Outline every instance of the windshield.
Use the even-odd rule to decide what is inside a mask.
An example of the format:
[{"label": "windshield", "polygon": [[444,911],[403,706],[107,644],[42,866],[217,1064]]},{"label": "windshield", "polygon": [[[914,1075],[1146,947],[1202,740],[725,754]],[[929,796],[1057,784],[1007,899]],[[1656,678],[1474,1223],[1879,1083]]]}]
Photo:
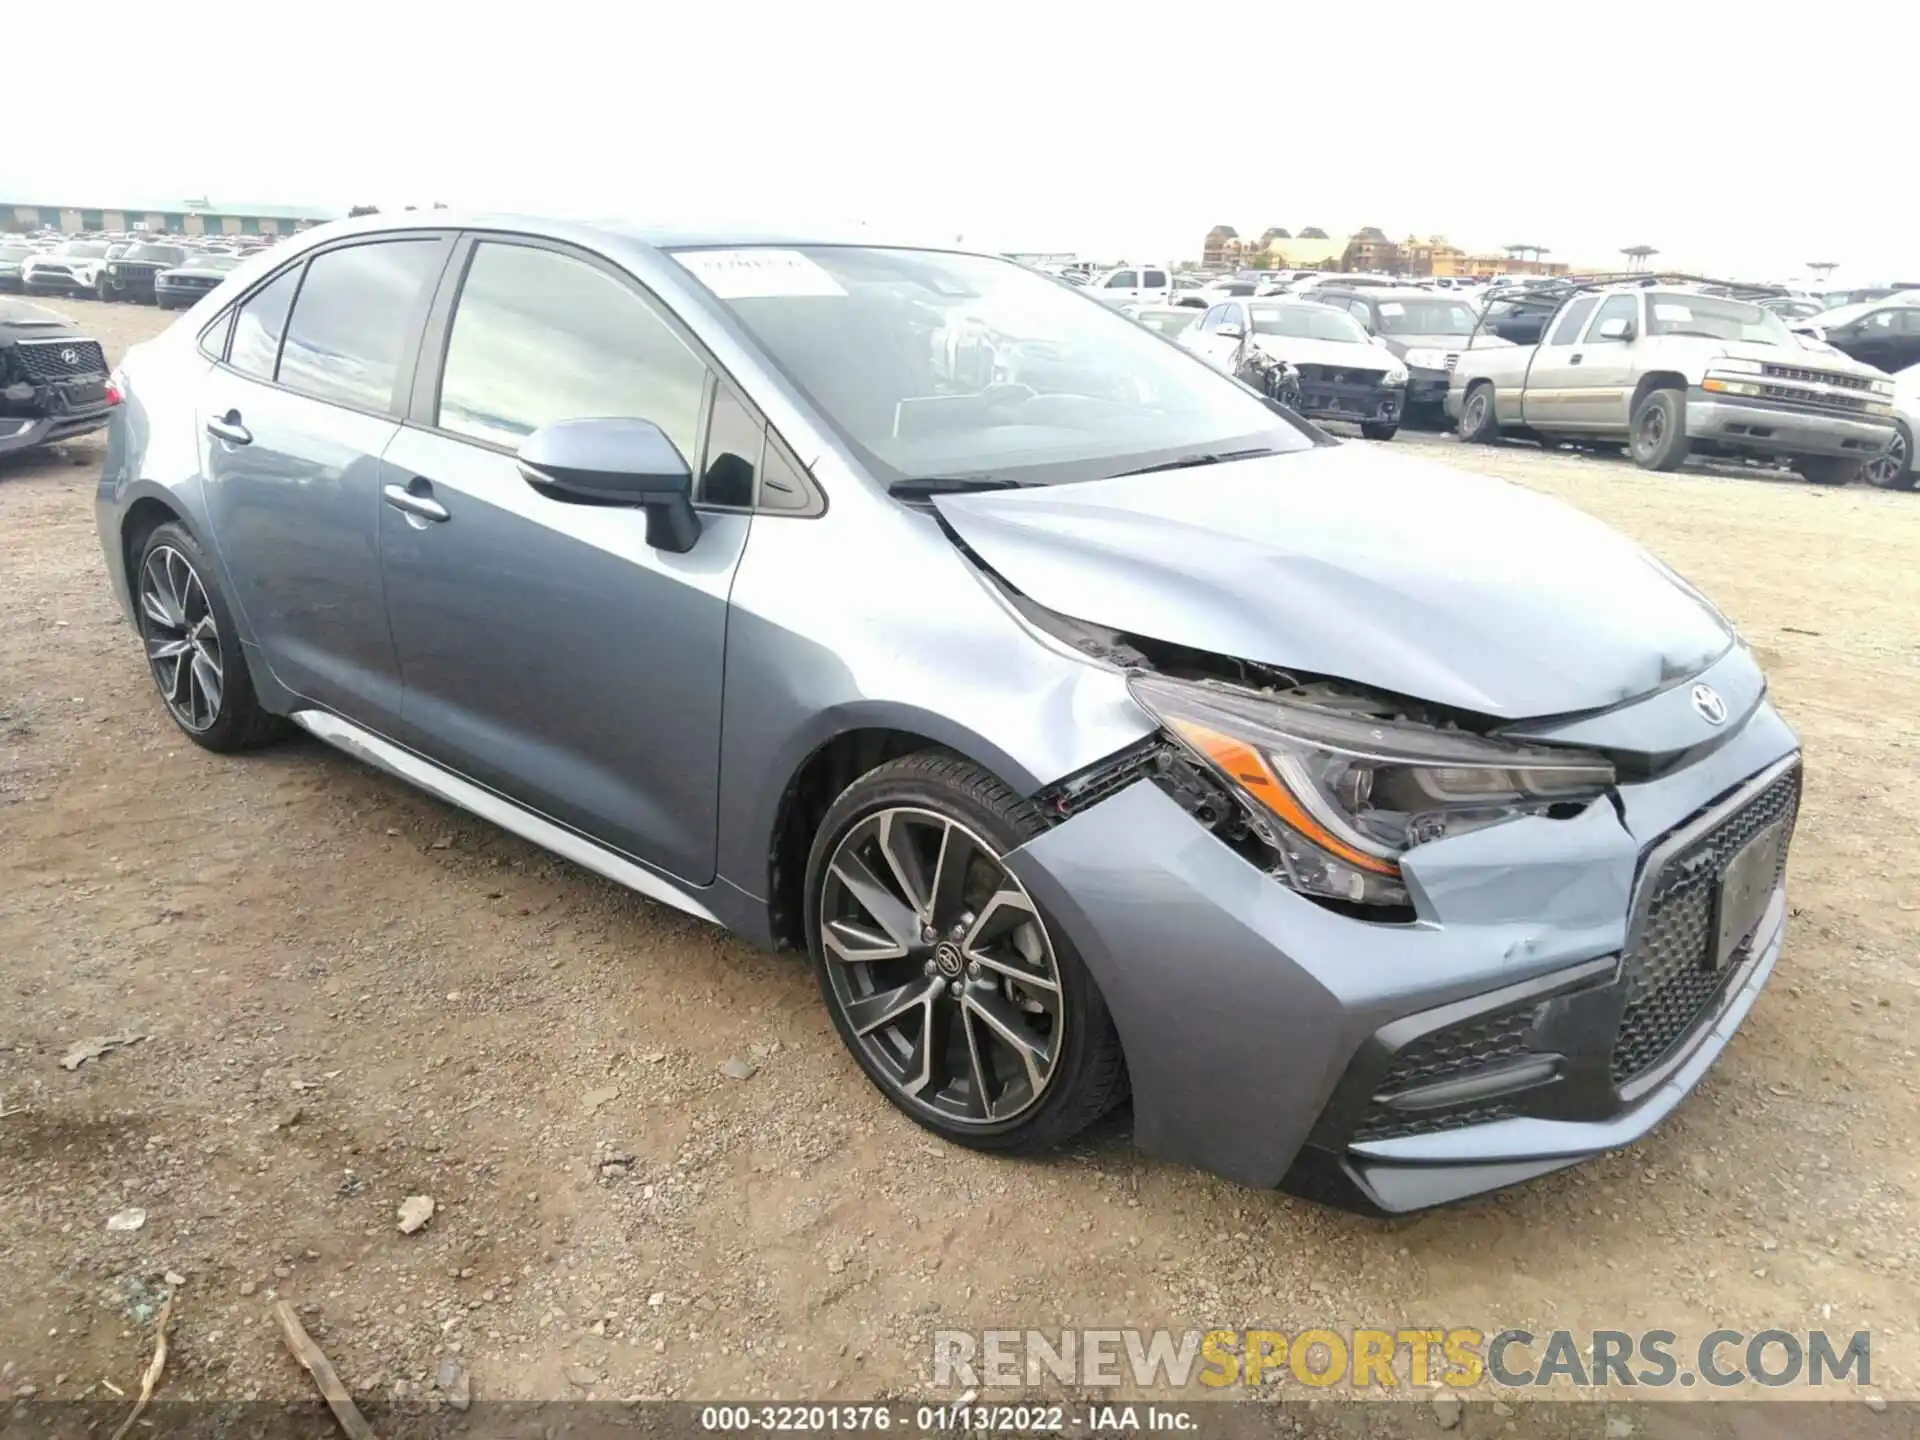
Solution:
[{"label": "windshield", "polygon": [[241,259],[238,255],[218,254],[205,254],[192,257],[185,262],[188,267],[197,269],[225,271],[231,270],[241,263]]},{"label": "windshield", "polygon": [[186,252],[181,247],[147,244],[134,244],[123,258],[132,261],[156,262],[176,266],[180,265],[186,259]]},{"label": "windshield", "polygon": [[1468,335],[1475,327],[1477,317],[1473,309],[1458,300],[1437,296],[1431,299],[1382,299],[1374,303],[1377,330],[1384,335]]},{"label": "windshield", "polygon": [[1005,260],[950,252],[827,246],[790,249],[679,250],[673,256],[730,313],[880,481],[983,475],[1018,483],[1050,483],[1103,477],[1204,453],[1307,449],[1313,441],[1258,395],[1151,335],[1121,313]]},{"label": "windshield", "polygon": [[1787,345],[1795,343],[1781,318],[1758,305],[1695,294],[1655,294],[1648,296],[1648,334],[1653,335],[1696,335],[1725,340]]},{"label": "windshield", "polygon": [[1347,313],[1313,301],[1285,305],[1257,305],[1250,307],[1252,326],[1255,334],[1356,343],[1369,343],[1366,331]]},{"label": "windshield", "polygon": [[73,258],[105,258],[107,246],[103,243],[70,241],[61,246],[58,253]]}]

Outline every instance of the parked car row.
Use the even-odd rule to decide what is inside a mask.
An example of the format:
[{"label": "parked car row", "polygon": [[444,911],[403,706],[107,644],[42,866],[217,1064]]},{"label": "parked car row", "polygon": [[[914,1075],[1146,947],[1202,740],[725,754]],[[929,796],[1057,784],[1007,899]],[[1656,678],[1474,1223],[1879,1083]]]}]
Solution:
[{"label": "parked car row", "polygon": [[[1709,293],[1695,283],[1655,281],[1566,287],[1536,300],[1541,336],[1538,344],[1467,348],[1454,368],[1445,404],[1463,440],[1477,444],[1512,437],[1624,447],[1641,467],[1666,472],[1696,454],[1763,457],[1783,461],[1814,484],[1837,485],[1861,475],[1883,483],[1882,461],[1898,434],[1893,380],[1833,347],[1797,338],[1777,314],[1755,302]],[[1491,308],[1482,325],[1498,323]]]},{"label": "parked car row", "polygon": [[67,237],[51,240],[20,236],[0,238],[0,290],[154,304],[167,308],[189,303],[217,283],[219,275],[272,242],[255,238],[226,240],[138,235],[124,238]]}]

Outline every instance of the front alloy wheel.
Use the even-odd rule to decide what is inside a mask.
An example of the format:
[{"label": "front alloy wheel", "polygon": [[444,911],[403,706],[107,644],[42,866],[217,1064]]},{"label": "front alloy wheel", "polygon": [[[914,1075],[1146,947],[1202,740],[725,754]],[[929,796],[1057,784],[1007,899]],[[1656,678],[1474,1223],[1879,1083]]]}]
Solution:
[{"label": "front alloy wheel", "polygon": [[1878,457],[1862,467],[1862,473],[1869,483],[1879,488],[1892,489],[1913,489],[1915,484],[1916,473],[1912,467],[1911,441],[1905,423],[1899,425],[1886,450]]},{"label": "front alloy wheel", "polygon": [[957,821],[929,810],[899,806],[870,815],[845,833],[828,864],[820,907],[820,932],[834,1002],[874,1068],[902,1099],[956,1125],[987,1125],[1012,1120],[1039,1102],[1051,1081],[1067,1015],[1059,971],[1048,930],[1026,890],[985,840]]},{"label": "front alloy wheel", "polygon": [[883,763],[847,787],[819,823],[807,862],[805,925],[816,977],[842,1041],[888,1100],[924,1127],[950,1141],[983,1150],[1032,1151],[1058,1144],[1084,1129],[1124,1098],[1128,1082],[1119,1038],[1103,997],[1073,945],[1003,858],[1049,828],[1037,808],[977,765],[932,749]]},{"label": "front alloy wheel", "polygon": [[160,692],[174,718],[190,733],[200,734],[211,728],[219,716],[225,685],[225,660],[218,624],[199,575],[181,551],[164,544],[149,549],[141,570],[140,601],[148,657]]}]

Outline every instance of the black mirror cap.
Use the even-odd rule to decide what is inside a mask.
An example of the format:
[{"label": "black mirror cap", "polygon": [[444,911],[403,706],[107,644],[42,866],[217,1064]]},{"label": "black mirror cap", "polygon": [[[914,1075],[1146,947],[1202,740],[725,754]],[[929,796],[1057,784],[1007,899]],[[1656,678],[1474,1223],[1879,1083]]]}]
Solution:
[{"label": "black mirror cap", "polygon": [[648,545],[677,554],[690,550],[700,534],[700,520],[691,503],[693,479],[690,467],[670,438],[655,423],[641,419],[593,418],[554,422],[530,434],[517,452],[521,473],[530,485],[550,498],[569,503],[645,510]]}]

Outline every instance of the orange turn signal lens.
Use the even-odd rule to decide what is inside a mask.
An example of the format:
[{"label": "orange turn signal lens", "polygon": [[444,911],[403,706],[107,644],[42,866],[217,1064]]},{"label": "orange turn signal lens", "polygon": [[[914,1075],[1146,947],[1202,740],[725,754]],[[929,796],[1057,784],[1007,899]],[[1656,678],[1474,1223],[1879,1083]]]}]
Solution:
[{"label": "orange turn signal lens", "polygon": [[1315,819],[1276,775],[1263,755],[1252,744],[1189,720],[1171,717],[1167,723],[1185,742],[1207,758],[1241,788],[1289,826],[1325,850],[1358,869],[1397,879],[1401,872],[1396,864],[1358,849],[1331,833]]}]

